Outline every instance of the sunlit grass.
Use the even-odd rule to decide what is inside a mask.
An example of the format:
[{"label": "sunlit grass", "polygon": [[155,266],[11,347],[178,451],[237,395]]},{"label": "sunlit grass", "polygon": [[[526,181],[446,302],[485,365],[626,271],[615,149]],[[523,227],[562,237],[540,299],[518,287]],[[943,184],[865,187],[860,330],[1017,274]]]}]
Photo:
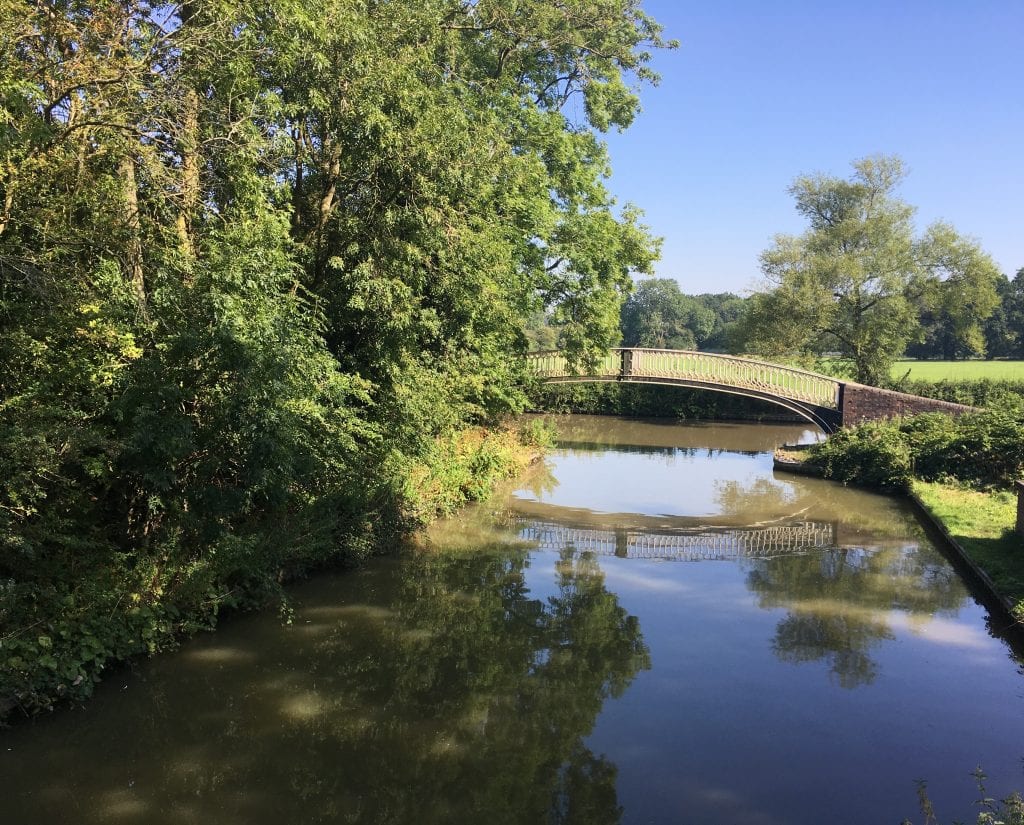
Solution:
[{"label": "sunlit grass", "polygon": [[932,361],[900,360],[893,365],[891,375],[894,380],[902,379],[909,372],[909,379],[937,382],[943,380],[1024,380],[1024,361],[1004,361],[1000,360],[986,361]]},{"label": "sunlit grass", "polygon": [[1008,491],[980,492],[955,485],[914,481],[913,490],[932,514],[941,521],[952,536],[968,555],[991,579],[999,592],[1010,599],[1018,616],[1024,620],[1024,538],[1015,532],[1016,512],[1016,495]]}]

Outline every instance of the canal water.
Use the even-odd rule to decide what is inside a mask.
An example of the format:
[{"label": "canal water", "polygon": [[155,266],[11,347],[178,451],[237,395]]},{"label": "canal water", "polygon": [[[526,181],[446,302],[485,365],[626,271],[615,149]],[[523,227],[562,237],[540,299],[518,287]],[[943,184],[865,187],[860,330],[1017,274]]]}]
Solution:
[{"label": "canal water", "polygon": [[353,572],[322,575],[291,590],[291,621],[274,614],[238,617],[173,653],[109,675],[92,702],[0,733],[0,823],[219,823],[745,823],[756,825],[919,822],[916,780],[925,780],[942,822],[974,820],[975,767],[985,768],[990,795],[1024,788],[1024,676],[1014,651],[903,501],[812,479],[772,473],[773,447],[816,436],[800,427],[735,424],[687,425],[572,416],[558,420],[561,440],[547,461],[494,499],[433,527],[412,547]]}]

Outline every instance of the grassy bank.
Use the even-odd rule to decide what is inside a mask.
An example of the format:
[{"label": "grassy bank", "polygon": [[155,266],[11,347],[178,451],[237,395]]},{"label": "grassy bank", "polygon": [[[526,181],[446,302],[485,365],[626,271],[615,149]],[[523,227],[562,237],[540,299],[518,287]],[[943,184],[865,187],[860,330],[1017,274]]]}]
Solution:
[{"label": "grassy bank", "polygon": [[1009,491],[979,491],[948,483],[914,481],[912,487],[913,491],[931,514],[942,524],[972,562],[985,572],[998,592],[1010,601],[1015,616],[1024,622],[1024,538],[1014,531],[1016,516],[1016,495]]},{"label": "grassy bank", "polygon": [[803,451],[777,455],[778,461],[795,462],[816,469],[823,477],[858,485],[914,494],[975,565],[990,579],[993,587],[1019,619],[1024,620],[1024,539],[1014,532],[1016,517],[1016,496],[1011,490],[1014,481],[1024,476],[1024,412],[1018,403],[1004,403],[995,408],[954,417],[933,413],[903,419],[869,422],[840,430],[826,440]]},{"label": "grassy bank", "polygon": [[467,503],[487,498],[500,481],[515,476],[540,457],[545,449],[553,444],[553,435],[541,421],[535,419],[520,427],[485,428],[479,427],[466,429],[437,440],[432,451],[406,473],[402,496],[404,516],[414,525],[424,525],[436,517],[450,514]]}]

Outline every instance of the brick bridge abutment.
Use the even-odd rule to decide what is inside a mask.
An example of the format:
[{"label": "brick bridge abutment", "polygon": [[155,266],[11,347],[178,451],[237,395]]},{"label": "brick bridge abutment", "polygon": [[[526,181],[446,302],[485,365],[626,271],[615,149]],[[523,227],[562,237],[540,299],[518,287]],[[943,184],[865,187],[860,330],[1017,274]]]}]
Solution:
[{"label": "brick bridge abutment", "polygon": [[950,415],[958,415],[977,410],[976,408],[965,405],[867,386],[851,382],[841,382],[839,404],[841,419],[841,426],[849,426],[868,421],[907,416],[930,412],[938,412]]}]

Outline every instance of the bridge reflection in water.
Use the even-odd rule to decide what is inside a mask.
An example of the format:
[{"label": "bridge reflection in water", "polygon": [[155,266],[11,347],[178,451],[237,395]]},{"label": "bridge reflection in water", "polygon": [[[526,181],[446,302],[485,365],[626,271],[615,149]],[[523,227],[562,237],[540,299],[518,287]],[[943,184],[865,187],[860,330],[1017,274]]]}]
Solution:
[{"label": "bridge reflection in water", "polygon": [[578,551],[624,558],[674,560],[687,561],[750,558],[766,558],[835,548],[837,544],[837,527],[835,523],[807,521],[750,528],[705,528],[691,531],[657,532],[623,528],[605,529],[572,526],[526,518],[514,518],[511,525],[521,539],[535,545],[538,549],[560,551],[570,547]]}]

